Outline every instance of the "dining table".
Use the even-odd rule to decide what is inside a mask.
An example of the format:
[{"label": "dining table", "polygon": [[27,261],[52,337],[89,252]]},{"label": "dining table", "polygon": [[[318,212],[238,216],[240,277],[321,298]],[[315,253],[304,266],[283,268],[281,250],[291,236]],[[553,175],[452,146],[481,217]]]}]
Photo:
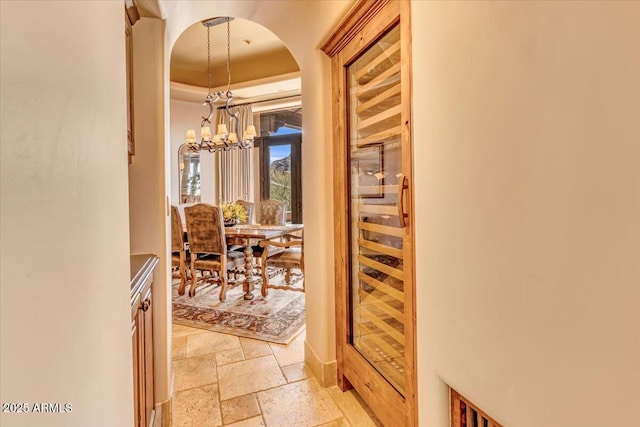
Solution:
[{"label": "dining table", "polygon": [[[252,300],[254,297],[253,292],[256,282],[261,281],[261,277],[254,274],[254,267],[253,246],[257,245],[259,241],[276,239],[281,238],[289,234],[303,230],[303,224],[270,225],[256,224],[236,224],[238,225],[225,226],[224,229],[227,246],[235,245],[243,247],[245,275],[243,283],[244,300]],[[185,236],[185,250],[188,250],[188,243],[186,222],[182,222]]]},{"label": "dining table", "polygon": [[255,289],[255,284],[261,280],[261,277],[254,274],[254,263],[253,250],[252,246],[257,245],[259,241],[276,239],[281,238],[289,234],[303,230],[303,224],[270,225],[252,224],[241,224],[233,226],[225,227],[225,238],[228,245],[241,245],[244,249],[244,258],[245,278],[243,284],[244,300],[250,300],[254,298],[252,291]]}]

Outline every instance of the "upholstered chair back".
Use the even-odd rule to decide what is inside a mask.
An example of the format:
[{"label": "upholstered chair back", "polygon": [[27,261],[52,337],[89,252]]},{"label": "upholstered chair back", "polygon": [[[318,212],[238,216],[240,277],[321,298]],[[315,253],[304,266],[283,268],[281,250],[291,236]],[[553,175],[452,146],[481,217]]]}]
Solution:
[{"label": "upholstered chair back", "polygon": [[286,225],[286,206],[285,202],[277,200],[263,200],[257,203],[257,223],[264,225]]},{"label": "upholstered chair back", "polygon": [[226,254],[226,243],[224,233],[223,215],[220,207],[204,203],[200,203],[184,209],[190,252],[195,253]]}]

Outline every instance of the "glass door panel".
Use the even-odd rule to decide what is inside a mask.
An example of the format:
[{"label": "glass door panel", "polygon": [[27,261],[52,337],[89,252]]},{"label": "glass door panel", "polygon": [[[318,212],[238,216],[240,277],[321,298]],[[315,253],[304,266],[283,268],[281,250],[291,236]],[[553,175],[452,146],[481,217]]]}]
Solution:
[{"label": "glass door panel", "polygon": [[291,182],[291,144],[284,144],[280,145],[267,145],[267,155],[269,158],[269,179],[268,184],[269,198],[285,202],[288,216],[290,216],[291,210],[292,183]]},{"label": "glass door panel", "polygon": [[261,196],[262,200],[271,199],[284,201],[286,205],[286,222],[301,223],[302,219],[301,174],[301,134],[294,134],[263,137],[261,144]]},{"label": "glass door panel", "polygon": [[350,257],[350,280],[351,312],[350,339],[355,349],[402,395],[405,391],[405,333],[404,329],[405,319],[404,271],[403,264],[404,250],[403,217],[399,212],[404,182],[402,163],[401,80],[400,29],[397,24],[347,67],[349,133]]}]

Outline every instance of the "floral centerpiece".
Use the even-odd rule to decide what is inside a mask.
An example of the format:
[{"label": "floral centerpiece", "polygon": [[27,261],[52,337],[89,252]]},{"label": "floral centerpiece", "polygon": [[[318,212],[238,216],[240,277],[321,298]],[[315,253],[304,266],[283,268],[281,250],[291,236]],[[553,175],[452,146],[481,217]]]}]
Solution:
[{"label": "floral centerpiece", "polygon": [[223,202],[221,205],[222,212],[225,225],[233,225],[238,224],[242,222],[246,222],[248,217],[247,212],[244,207],[239,204],[235,203]]}]

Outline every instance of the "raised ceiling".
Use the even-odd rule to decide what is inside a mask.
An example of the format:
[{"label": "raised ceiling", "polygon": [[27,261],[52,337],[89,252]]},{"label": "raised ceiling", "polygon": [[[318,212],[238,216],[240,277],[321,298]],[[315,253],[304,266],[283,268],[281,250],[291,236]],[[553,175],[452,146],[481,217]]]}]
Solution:
[{"label": "raised ceiling", "polygon": [[[256,81],[271,81],[278,79],[273,77],[299,72],[299,68],[295,60],[282,41],[269,30],[251,21],[237,18],[230,22],[230,33],[232,90],[235,84]],[[184,85],[207,87],[207,28],[200,21],[185,30],[178,39],[171,53],[170,74],[170,81]],[[227,34],[227,25],[224,23],[210,28],[212,76],[212,87],[217,88],[226,86],[227,82],[226,60]],[[267,95],[270,89],[264,88],[262,95]]]}]

